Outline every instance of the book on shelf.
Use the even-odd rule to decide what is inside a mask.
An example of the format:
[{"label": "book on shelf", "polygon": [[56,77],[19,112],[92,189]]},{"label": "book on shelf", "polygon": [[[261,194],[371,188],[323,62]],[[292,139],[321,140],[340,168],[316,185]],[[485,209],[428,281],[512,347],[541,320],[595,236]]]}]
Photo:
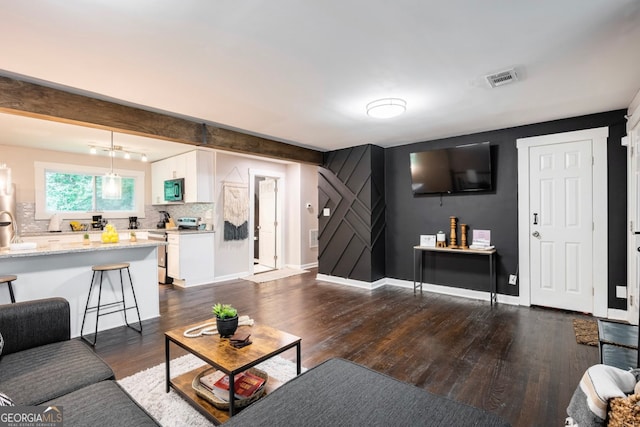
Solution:
[{"label": "book on shelf", "polygon": [[201,385],[210,391],[212,391],[216,382],[225,376],[224,372],[217,370],[206,375],[199,377],[199,381]]},{"label": "book on shelf", "polygon": [[470,249],[479,250],[491,250],[495,248],[495,246],[491,245],[475,245],[473,244],[469,246]]},{"label": "book on shelf", "polygon": [[[236,399],[244,399],[249,398],[264,385],[265,379],[251,373],[252,372],[245,371],[234,376],[234,395]],[[200,383],[217,397],[225,401],[229,401],[229,376],[220,371],[215,371],[214,373],[206,375],[200,378]]]}]

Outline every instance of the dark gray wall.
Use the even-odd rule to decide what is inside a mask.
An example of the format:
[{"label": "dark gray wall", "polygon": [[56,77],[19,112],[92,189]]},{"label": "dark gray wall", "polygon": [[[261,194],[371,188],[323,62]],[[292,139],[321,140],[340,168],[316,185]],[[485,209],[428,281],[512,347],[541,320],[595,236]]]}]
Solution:
[{"label": "dark gray wall", "polygon": [[[609,293],[608,304],[610,308],[626,309],[626,300],[615,298],[615,285],[626,284],[626,148],[621,146],[621,139],[625,134],[625,109],[610,112],[438,140],[385,149],[387,219],[386,266],[387,277],[412,281],[413,256],[412,247],[418,243],[420,234],[435,234],[440,229],[449,235],[449,216],[457,216],[460,223],[469,224],[469,237],[473,229],[491,229],[492,242],[498,251],[498,293],[518,296],[518,286],[508,285],[508,275],[516,272],[518,262],[517,179],[517,159],[516,140],[520,138],[607,126],[609,130],[608,149],[608,205]],[[412,196],[408,155],[412,152],[485,141],[491,142],[494,190],[490,192],[438,196]],[[427,264],[425,281],[470,289],[487,290],[487,261],[482,257],[439,254],[425,259],[437,265],[436,274],[431,273],[433,264]]]},{"label": "dark gray wall", "polygon": [[[516,139],[606,126],[610,128],[607,148],[608,162],[608,296],[608,308],[626,309],[626,300],[615,297],[615,285],[626,285],[626,148],[621,146],[621,138],[626,135],[625,109],[609,112],[407,145],[385,149],[369,145],[326,153],[319,177],[319,207],[331,207],[331,217],[319,217],[319,273],[371,282],[386,277],[411,281],[413,277],[413,246],[418,243],[420,234],[433,234],[441,229],[449,236],[449,216],[455,216],[469,227],[469,238],[473,229],[491,229],[493,243],[498,250],[498,293],[518,296],[519,288],[508,284],[508,275],[516,272],[518,260],[517,221],[517,160]],[[409,157],[410,152],[484,141],[491,142],[494,191],[484,193],[436,196],[412,196],[410,180]],[[484,257],[439,254],[426,258],[425,281],[469,289],[488,290],[487,263]]]},{"label": "dark gray wall", "polygon": [[[385,277],[385,198],[384,149],[370,144],[326,153],[323,167],[319,168],[318,186],[319,190],[319,273],[363,281],[372,282]],[[332,214],[327,217],[322,215],[323,208],[329,208]]]}]

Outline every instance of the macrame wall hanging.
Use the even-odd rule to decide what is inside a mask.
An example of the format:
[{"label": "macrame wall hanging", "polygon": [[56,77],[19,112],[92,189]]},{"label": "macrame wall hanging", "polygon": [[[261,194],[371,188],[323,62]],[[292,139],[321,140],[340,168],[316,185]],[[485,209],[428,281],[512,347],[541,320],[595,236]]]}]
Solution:
[{"label": "macrame wall hanging", "polygon": [[249,207],[248,187],[246,183],[227,182],[223,182],[223,197],[224,237],[224,241],[242,240],[247,239],[249,234],[248,231]]}]

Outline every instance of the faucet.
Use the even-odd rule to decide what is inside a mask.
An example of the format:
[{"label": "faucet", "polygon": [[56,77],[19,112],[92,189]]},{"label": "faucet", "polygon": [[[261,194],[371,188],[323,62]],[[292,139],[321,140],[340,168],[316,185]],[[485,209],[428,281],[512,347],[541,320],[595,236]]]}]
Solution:
[{"label": "faucet", "polygon": [[[10,243],[19,243],[21,240],[18,235],[18,231],[17,226],[15,219],[15,218],[11,212],[6,210],[2,210],[1,212],[0,210],[0,217],[5,214],[6,214],[10,217],[12,228],[12,233],[10,241]],[[6,221],[0,221],[0,226],[4,226],[9,225]]]}]

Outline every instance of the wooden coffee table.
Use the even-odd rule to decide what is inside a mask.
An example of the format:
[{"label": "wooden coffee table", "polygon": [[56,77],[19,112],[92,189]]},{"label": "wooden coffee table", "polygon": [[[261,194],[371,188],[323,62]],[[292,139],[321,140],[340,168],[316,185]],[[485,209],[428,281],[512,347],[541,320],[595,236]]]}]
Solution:
[{"label": "wooden coffee table", "polygon": [[[167,392],[172,388],[194,407],[216,424],[222,423],[235,413],[233,393],[233,379],[235,375],[291,348],[296,347],[297,367],[297,374],[301,374],[301,338],[265,325],[257,324],[250,326],[238,326],[238,332],[250,332],[252,344],[242,348],[237,349],[231,346],[228,339],[222,338],[218,335],[206,335],[193,338],[183,336],[184,331],[202,324],[198,323],[174,329],[165,333],[166,387]],[[228,411],[217,408],[209,402],[196,394],[192,387],[193,378],[203,371],[210,368],[210,366],[222,371],[229,375],[230,381],[230,398]],[[174,378],[170,377],[170,346],[171,342],[206,362],[209,366],[199,368]],[[270,392],[282,384],[274,379],[268,378],[266,393]],[[215,325],[215,319],[210,321]]]}]

